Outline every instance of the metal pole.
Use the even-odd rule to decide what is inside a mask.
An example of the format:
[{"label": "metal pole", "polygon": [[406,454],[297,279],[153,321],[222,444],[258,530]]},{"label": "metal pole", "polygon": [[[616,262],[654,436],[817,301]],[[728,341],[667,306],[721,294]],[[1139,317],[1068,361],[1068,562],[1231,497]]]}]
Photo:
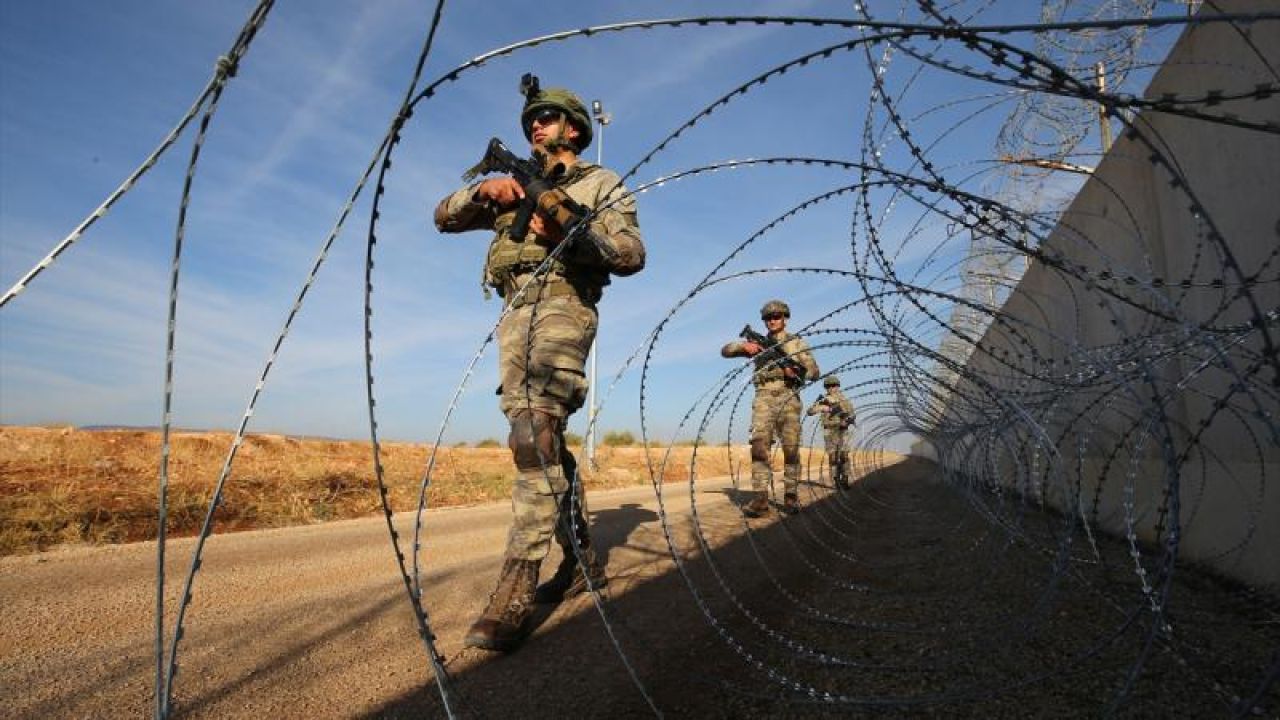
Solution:
[{"label": "metal pole", "polygon": [[[1105,106],[1099,105],[1099,113],[1101,144],[1102,150],[1104,154],[1110,150],[1112,143],[1112,136],[1110,126],[1109,117]],[[1100,93],[1106,93],[1106,74],[1104,62],[1100,61],[1096,63],[1095,72],[1097,88]]]},{"label": "metal pole", "polygon": [[[589,353],[590,359],[588,399],[588,426],[586,436],[584,440],[584,454],[588,464],[593,470],[599,469],[595,461],[596,435],[597,431],[596,424],[597,412],[596,397],[597,375],[597,342],[599,331],[599,324],[597,324],[597,338],[593,338]],[[611,122],[611,115],[604,112],[601,101],[595,99],[592,103],[593,117],[597,124],[597,165],[603,165],[604,128]]]}]

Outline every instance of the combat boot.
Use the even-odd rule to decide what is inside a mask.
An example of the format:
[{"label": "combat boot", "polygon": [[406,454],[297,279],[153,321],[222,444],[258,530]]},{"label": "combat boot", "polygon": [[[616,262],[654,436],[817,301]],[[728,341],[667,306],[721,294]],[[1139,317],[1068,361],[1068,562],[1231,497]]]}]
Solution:
[{"label": "combat boot", "polygon": [[754,518],[762,517],[767,514],[769,510],[769,505],[766,492],[761,491],[756,493],[754,498],[743,507],[743,512],[747,517]]},{"label": "combat boot", "polygon": [[784,493],[784,502],[782,507],[782,511],[787,514],[795,514],[799,512],[800,508],[797,494],[793,493]]},{"label": "combat boot", "polygon": [[[565,554],[556,570],[555,574],[545,583],[538,587],[535,594],[535,603],[555,603],[572,598],[588,590],[586,579],[580,569],[572,548],[565,548]],[[590,577],[592,587],[599,588],[607,585],[608,579],[604,568],[591,548],[585,547],[581,549],[587,575]]]},{"label": "combat boot", "polygon": [[496,589],[490,596],[488,605],[469,630],[463,642],[466,646],[498,651],[507,651],[515,648],[524,637],[527,631],[526,623],[534,607],[534,594],[540,564],[540,560],[525,560],[506,558]]}]

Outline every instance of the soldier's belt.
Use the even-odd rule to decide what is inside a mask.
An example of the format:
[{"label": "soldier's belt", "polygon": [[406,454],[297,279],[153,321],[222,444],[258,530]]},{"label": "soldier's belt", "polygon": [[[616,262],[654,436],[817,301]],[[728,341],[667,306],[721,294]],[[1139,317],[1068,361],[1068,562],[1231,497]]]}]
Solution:
[{"label": "soldier's belt", "polygon": [[543,300],[560,297],[576,297],[588,305],[594,305],[599,299],[602,293],[599,289],[584,288],[576,286],[562,277],[548,276],[542,279],[533,280],[517,298],[521,284],[513,278],[507,282],[503,296],[508,299],[509,306],[514,309]]}]

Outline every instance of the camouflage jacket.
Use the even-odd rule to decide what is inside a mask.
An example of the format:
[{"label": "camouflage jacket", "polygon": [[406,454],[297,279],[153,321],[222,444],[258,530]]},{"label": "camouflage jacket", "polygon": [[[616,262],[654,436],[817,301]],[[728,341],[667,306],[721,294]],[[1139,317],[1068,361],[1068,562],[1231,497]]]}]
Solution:
[{"label": "camouflage jacket", "polygon": [[[811,381],[819,376],[820,372],[817,364],[806,342],[798,336],[783,332],[776,336],[771,336],[780,342],[782,352],[799,362],[806,370],[806,380]],[[778,367],[769,354],[763,352],[753,357],[755,368],[752,381],[759,388],[786,387],[782,368]],[[721,355],[727,358],[748,356],[741,341],[735,341],[722,346]]]},{"label": "camouflage jacket", "polygon": [[825,429],[841,429],[853,425],[857,419],[852,402],[848,400],[837,387],[828,391],[817,399],[807,410],[807,415],[822,414],[821,423]]},{"label": "camouflage jacket", "polygon": [[[606,258],[586,239],[576,241],[552,263],[546,282],[566,281],[579,290],[579,295],[593,302],[598,299],[611,274],[625,276],[639,272],[645,265],[645,250],[640,233],[634,197],[621,185],[619,176],[611,170],[578,159],[554,184],[580,204],[597,211],[590,221],[591,232],[613,250],[611,258]],[[438,204],[434,216],[436,226],[441,232],[454,233],[475,230],[495,230],[488,252],[482,282],[486,289],[493,286],[501,296],[529,281],[532,273],[547,257],[552,248],[531,232],[523,238],[514,238],[508,231],[516,215],[516,207],[502,208],[492,203],[476,200],[479,181],[450,194]]]}]

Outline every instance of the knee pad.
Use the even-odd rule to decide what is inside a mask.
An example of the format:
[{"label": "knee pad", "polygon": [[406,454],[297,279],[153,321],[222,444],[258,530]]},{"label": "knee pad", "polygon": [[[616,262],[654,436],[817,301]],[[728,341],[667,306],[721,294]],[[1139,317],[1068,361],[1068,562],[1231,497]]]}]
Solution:
[{"label": "knee pad", "polygon": [[800,454],[798,445],[783,445],[783,450],[784,464],[789,465],[800,465]]},{"label": "knee pad", "polygon": [[769,458],[769,444],[767,440],[760,438],[751,440],[750,446],[751,450],[751,458],[753,461],[768,462]]},{"label": "knee pad", "polygon": [[561,461],[558,439],[558,419],[550,415],[534,410],[522,410],[510,414],[511,427],[508,442],[517,469],[523,471],[539,469],[545,466],[559,465]]}]

